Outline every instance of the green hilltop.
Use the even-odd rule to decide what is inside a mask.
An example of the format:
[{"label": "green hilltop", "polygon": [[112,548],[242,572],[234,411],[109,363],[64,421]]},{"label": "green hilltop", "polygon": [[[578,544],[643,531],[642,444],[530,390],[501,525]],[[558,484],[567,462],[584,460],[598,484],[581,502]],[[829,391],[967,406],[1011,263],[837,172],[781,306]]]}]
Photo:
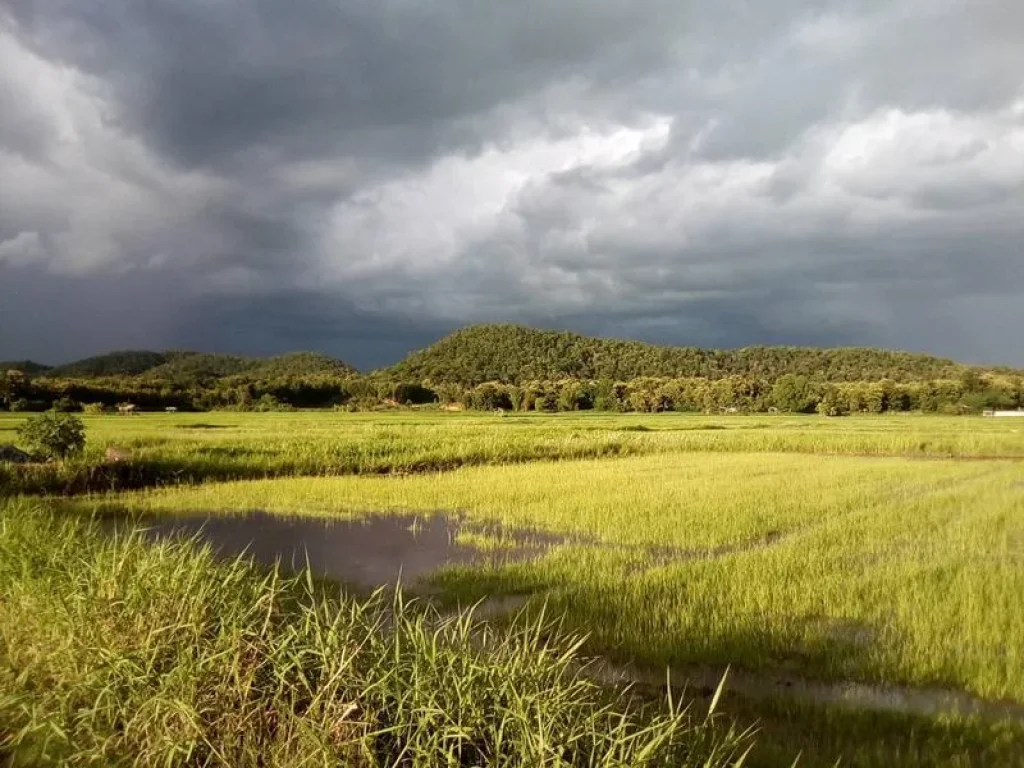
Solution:
[{"label": "green hilltop", "polygon": [[171,357],[172,353],[143,350],[121,350],[94,356],[51,368],[44,374],[49,377],[66,378],[120,376],[131,376],[141,374],[157,366],[165,364]]},{"label": "green hilltop", "polygon": [[961,378],[967,371],[988,372],[996,369],[969,366],[929,355],[868,348],[825,348],[778,346],[755,346],[736,349],[715,349],[661,346],[644,342],[596,338],[566,331],[540,330],[518,325],[495,324],[471,326],[457,331],[382,372],[386,376],[397,380],[447,382],[469,385],[492,381],[515,384],[525,381],[567,378],[629,380],[644,377],[701,377],[715,380],[734,375],[773,379],[790,373],[828,382],[842,382],[889,379],[896,382]]}]

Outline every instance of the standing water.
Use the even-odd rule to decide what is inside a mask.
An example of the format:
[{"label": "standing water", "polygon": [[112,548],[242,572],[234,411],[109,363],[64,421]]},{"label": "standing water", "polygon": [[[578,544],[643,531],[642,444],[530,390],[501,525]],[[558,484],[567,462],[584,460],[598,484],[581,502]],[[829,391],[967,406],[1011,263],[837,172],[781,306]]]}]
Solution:
[{"label": "standing water", "polygon": [[[538,556],[549,542],[538,539],[516,538],[514,547],[483,551],[458,542],[458,532],[464,526],[458,521],[443,515],[420,517],[375,515],[346,519],[283,516],[254,511],[243,516],[215,515],[200,517],[146,517],[130,520],[129,525],[156,539],[175,537],[195,538],[211,546],[218,555],[225,557],[250,556],[258,563],[268,566],[279,564],[290,571],[298,571],[308,566],[315,576],[370,587],[393,585],[399,582],[410,584],[448,565],[459,564],[471,565],[496,564]],[[119,518],[113,526],[120,530],[128,521]]]}]

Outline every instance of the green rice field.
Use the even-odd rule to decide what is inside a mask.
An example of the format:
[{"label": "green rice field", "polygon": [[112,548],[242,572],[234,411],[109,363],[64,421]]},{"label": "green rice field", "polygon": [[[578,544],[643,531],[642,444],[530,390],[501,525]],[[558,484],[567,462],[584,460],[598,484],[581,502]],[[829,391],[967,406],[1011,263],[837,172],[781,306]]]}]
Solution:
[{"label": "green rice field", "polygon": [[[1021,424],[975,418],[906,415],[831,419],[767,414],[717,417],[683,414],[660,414],[654,417],[635,414],[509,414],[503,417],[466,413],[400,411],[375,413],[310,412],[254,414],[215,413],[84,416],[89,436],[84,460],[64,466],[31,467],[19,472],[0,466],[0,482],[28,493],[72,493],[173,483],[294,476],[320,476],[445,471],[467,466],[682,453],[770,452],[930,458],[1024,458],[1024,435]],[[131,465],[111,466],[102,464],[104,449],[111,444],[132,451]],[[24,420],[17,414],[0,413],[0,443],[14,440],[16,427]]]},{"label": "green rice field", "polygon": [[[146,755],[144,764],[249,764],[253,747],[209,712],[224,707],[246,722],[268,706],[287,709],[288,728],[259,730],[276,765],[686,765],[825,766],[1024,766],[1024,423],[979,417],[727,415],[487,414],[400,411],[383,413],[167,414],[86,417],[87,454],[67,464],[0,468],[7,497],[0,521],[0,715],[0,743],[15,765],[62,759],[78,748],[96,764],[117,763],[123,749]],[[271,588],[259,564],[224,563],[182,541],[111,536],[91,520],[243,517],[251,512],[342,521],[398,516],[414,528],[434,518],[454,519],[453,544],[499,554],[530,543],[530,555],[450,564],[401,585],[410,637],[439,633],[421,648],[365,617],[387,614],[369,584],[336,586],[314,578]],[[390,703],[461,684],[490,715],[456,716],[444,746],[407,727],[426,710],[388,711]],[[426,677],[423,690],[383,693],[385,658],[404,642],[414,666],[443,645],[450,668],[466,665],[459,684]],[[238,654],[237,639],[257,630],[247,608],[263,601],[277,605],[259,650],[275,660],[246,684],[264,698],[242,696],[243,661],[228,663],[221,679],[208,656]],[[333,649],[375,645],[356,677],[330,684],[321,634],[350,639]],[[340,698],[374,715],[332,742],[323,740],[330,720],[305,715]],[[141,700],[158,689],[179,704],[128,729],[115,701]],[[524,692],[522,707],[507,707],[508,731],[488,731],[495,679]],[[527,700],[545,673],[558,701],[580,685],[580,708],[536,713]],[[195,603],[223,601],[226,621],[203,634],[187,630],[211,619]],[[0,414],[0,443],[13,441],[18,414]],[[549,753],[536,745],[548,737],[586,746]],[[409,744],[405,753],[381,735],[384,720]],[[339,628],[316,610],[361,617]],[[106,446],[122,448],[131,458],[105,462]],[[566,666],[554,669],[544,648],[559,648]],[[102,663],[75,657],[71,647],[92,648]],[[111,621],[123,622],[120,641],[106,640]],[[459,707],[437,693],[434,710]],[[114,682],[105,664],[125,673]],[[300,707],[295,687],[308,686]]]}]

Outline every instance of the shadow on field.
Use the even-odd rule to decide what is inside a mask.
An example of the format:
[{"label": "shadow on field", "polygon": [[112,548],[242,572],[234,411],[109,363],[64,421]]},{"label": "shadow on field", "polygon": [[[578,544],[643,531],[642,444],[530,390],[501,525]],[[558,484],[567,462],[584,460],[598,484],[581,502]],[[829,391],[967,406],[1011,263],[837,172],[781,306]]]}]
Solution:
[{"label": "shadow on field", "polygon": [[63,463],[55,462],[14,465],[0,463],[0,496],[23,494],[58,496],[70,496],[88,493],[124,491],[155,487],[196,484],[208,481],[223,481],[264,478],[275,475],[258,465],[244,463],[237,454],[227,454],[218,457],[219,461],[210,461],[208,456],[199,455],[191,459],[161,459],[133,458],[126,460],[90,462],[74,461]]},{"label": "shadow on field", "polygon": [[[67,496],[93,492],[111,492],[163,486],[190,485],[211,482],[263,479],[287,477],[328,477],[362,475],[405,475],[452,471],[463,467],[501,464],[505,465],[554,460],[630,456],[628,446],[609,442],[588,450],[566,453],[557,445],[540,444],[518,454],[509,455],[486,446],[457,453],[439,449],[436,455],[412,456],[406,454],[355,450],[327,458],[308,457],[237,445],[208,445],[187,455],[135,455],[123,460],[110,461],[93,459],[18,465],[0,461],[0,495],[33,494]],[[154,447],[151,440],[146,447]]]},{"label": "shadow on field", "polygon": [[263,461],[267,454],[247,448],[234,446],[210,446],[200,453],[187,457],[158,458],[136,457],[120,461],[79,461],[20,464],[0,463],[0,496],[25,494],[30,495],[69,496],[98,492],[130,491],[146,488],[280,477],[406,474],[446,471],[483,462],[471,458],[427,460],[412,464],[384,462],[371,466],[360,466],[357,460],[341,461],[334,467],[318,469],[304,466],[299,462],[285,461],[269,464]]}]

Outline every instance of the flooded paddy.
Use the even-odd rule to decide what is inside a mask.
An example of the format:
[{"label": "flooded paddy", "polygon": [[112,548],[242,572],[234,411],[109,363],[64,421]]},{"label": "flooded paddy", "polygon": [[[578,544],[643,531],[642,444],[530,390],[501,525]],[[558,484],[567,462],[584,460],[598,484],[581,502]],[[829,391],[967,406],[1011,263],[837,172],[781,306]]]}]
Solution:
[{"label": "flooded paddy", "polygon": [[[116,517],[107,522],[111,530],[137,528],[156,541],[181,536],[210,546],[220,558],[247,556],[265,567],[279,565],[292,573],[308,568],[318,577],[369,588],[414,584],[451,565],[490,566],[535,559],[559,544],[609,549],[598,541],[572,540],[531,532],[502,530],[442,514],[423,516],[368,515],[354,518],[290,517],[263,512],[240,515]],[[585,674],[604,683],[663,690],[669,679],[672,687],[699,698],[710,698],[725,676],[724,694],[749,699],[782,699],[861,710],[933,717],[942,716],[978,717],[989,720],[1024,721],[1024,705],[1011,701],[985,700],[957,690],[874,685],[851,681],[837,682],[815,681],[785,672],[753,671],[697,666],[676,668],[667,680],[666,671],[598,659],[584,667]],[[773,544],[783,537],[772,531],[764,539],[708,553],[696,553],[670,548],[631,548],[652,559],[651,567],[675,561],[719,557]],[[486,621],[514,615],[526,605],[528,596],[495,594],[475,605],[474,617]],[[491,541],[484,549],[461,541],[462,537],[470,542]]]},{"label": "flooded paddy", "polygon": [[[445,515],[419,516],[371,515],[354,518],[289,517],[260,511],[239,515],[115,517],[107,523],[111,531],[134,527],[153,539],[185,537],[207,544],[221,557],[250,556],[256,563],[269,567],[277,564],[295,573],[308,567],[315,576],[366,587],[392,586],[399,583],[410,585],[450,565],[496,565],[536,558],[561,540],[556,537],[467,525],[458,518]],[[460,533],[473,533],[475,542],[485,535],[495,542],[485,550],[460,541]]]}]

